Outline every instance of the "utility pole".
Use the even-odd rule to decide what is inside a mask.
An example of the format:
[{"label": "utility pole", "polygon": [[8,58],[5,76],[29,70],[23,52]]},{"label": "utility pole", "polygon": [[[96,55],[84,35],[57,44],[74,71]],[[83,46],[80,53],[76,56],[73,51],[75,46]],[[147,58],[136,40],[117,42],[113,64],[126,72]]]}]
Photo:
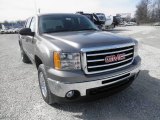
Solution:
[{"label": "utility pole", "polygon": [[40,15],[40,9],[39,7],[38,12]]}]

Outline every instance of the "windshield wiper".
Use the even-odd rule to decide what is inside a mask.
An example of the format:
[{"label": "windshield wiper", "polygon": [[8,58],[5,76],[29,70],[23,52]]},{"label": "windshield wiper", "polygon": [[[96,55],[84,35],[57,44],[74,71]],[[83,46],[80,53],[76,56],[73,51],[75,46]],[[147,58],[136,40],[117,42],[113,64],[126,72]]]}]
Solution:
[{"label": "windshield wiper", "polygon": [[92,28],[88,28],[84,29],[80,29],[81,31],[86,30],[91,30],[98,31],[98,29]]},{"label": "windshield wiper", "polygon": [[42,33],[53,33],[62,32],[66,32],[70,30],[58,30],[56,31],[47,31]]},{"label": "windshield wiper", "polygon": [[85,28],[87,29],[83,29],[71,30],[63,30],[51,31],[47,31],[42,33],[52,33],[63,32],[67,32],[78,31],[91,30],[98,31],[98,29],[92,28]]}]

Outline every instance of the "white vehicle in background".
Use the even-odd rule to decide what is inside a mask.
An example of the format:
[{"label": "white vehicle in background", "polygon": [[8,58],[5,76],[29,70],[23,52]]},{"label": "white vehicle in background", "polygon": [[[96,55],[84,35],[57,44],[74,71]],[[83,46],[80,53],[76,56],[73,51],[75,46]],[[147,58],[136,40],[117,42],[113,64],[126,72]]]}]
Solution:
[{"label": "white vehicle in background", "polygon": [[19,33],[20,29],[21,31],[22,25],[20,28],[20,26],[15,28],[14,26],[8,26],[8,27],[2,24],[2,29],[0,29],[0,33],[3,34],[12,34]]},{"label": "white vehicle in background", "polygon": [[13,31],[13,33],[17,33],[16,28],[14,28]]},{"label": "white vehicle in background", "polygon": [[5,34],[9,32],[8,31],[7,29],[1,29],[1,34]]},{"label": "white vehicle in background", "polygon": [[113,29],[115,27],[113,23],[113,16],[109,15],[111,16],[107,16],[106,14],[106,19],[104,27],[106,28],[104,29]]},{"label": "white vehicle in background", "polygon": [[16,30],[16,28],[12,28],[11,31],[13,34],[17,33]]},{"label": "white vehicle in background", "polygon": [[12,29],[4,30],[4,33],[8,34],[12,34],[19,33],[20,29],[21,28],[10,28]]},{"label": "white vehicle in background", "polygon": [[160,26],[160,22],[157,22],[152,25],[154,26]]},{"label": "white vehicle in background", "polygon": [[137,23],[135,22],[124,22],[124,25],[127,26],[137,26]]},{"label": "white vehicle in background", "polygon": [[1,35],[2,34],[8,33],[8,31],[6,27],[2,24],[2,29],[0,31]]},{"label": "white vehicle in background", "polygon": [[10,34],[13,33],[12,29],[8,29],[7,32],[8,33]]},{"label": "white vehicle in background", "polygon": [[22,29],[20,28],[15,28],[15,33],[20,33],[18,32]]},{"label": "white vehicle in background", "polygon": [[3,34],[5,33],[5,30],[3,29],[1,29],[0,33]]}]

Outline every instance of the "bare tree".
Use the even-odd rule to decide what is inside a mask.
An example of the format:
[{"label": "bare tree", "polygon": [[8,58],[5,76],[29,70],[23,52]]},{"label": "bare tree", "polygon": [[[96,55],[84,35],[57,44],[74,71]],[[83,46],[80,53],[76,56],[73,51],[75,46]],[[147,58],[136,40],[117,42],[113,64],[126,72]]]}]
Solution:
[{"label": "bare tree", "polygon": [[137,6],[136,14],[135,15],[137,22],[141,23],[154,22],[160,22],[160,0],[141,0],[141,1]]},{"label": "bare tree", "polygon": [[157,7],[156,12],[157,21],[159,21],[160,23],[160,0],[156,0]]},{"label": "bare tree", "polygon": [[149,14],[149,10],[150,0],[141,0],[141,2],[137,5],[136,16],[137,22],[141,23],[145,23],[149,21],[149,16],[148,16]]}]

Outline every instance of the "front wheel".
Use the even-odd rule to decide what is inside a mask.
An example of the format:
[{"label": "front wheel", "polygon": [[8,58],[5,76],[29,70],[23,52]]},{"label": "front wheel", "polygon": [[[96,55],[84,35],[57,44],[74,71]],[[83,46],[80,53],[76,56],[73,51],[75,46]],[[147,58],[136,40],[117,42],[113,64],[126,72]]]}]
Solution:
[{"label": "front wheel", "polygon": [[39,84],[42,96],[45,102],[51,105],[52,104],[56,103],[55,102],[53,98],[52,93],[51,93],[48,85],[47,78],[44,65],[43,64],[39,65],[38,72],[38,74]]}]

